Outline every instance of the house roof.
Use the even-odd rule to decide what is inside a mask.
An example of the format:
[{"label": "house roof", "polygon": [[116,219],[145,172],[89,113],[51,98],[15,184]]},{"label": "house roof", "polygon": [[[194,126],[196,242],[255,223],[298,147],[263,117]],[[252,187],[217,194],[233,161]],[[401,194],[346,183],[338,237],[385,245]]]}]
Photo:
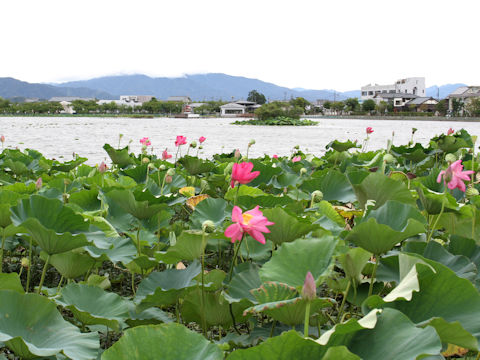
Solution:
[{"label": "house roof", "polygon": [[479,97],[480,95],[480,87],[478,86],[463,86],[458,88],[448,95],[447,98],[460,98],[475,97]]},{"label": "house roof", "polygon": [[429,100],[436,100],[431,97],[419,97],[414,99],[413,99],[409,101],[406,105],[420,105],[424,103]]},{"label": "house roof", "polygon": [[167,98],[167,101],[186,101],[190,102],[191,101],[190,97],[186,96],[171,96]]},{"label": "house roof", "polygon": [[235,103],[227,103],[227,104],[220,106],[220,108],[237,109],[244,109],[245,107],[246,106]]}]

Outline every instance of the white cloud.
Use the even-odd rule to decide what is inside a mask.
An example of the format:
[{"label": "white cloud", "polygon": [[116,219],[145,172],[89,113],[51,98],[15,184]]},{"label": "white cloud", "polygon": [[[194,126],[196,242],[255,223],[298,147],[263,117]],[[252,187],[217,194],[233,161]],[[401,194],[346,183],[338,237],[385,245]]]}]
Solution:
[{"label": "white cloud", "polygon": [[3,2],[0,30],[3,35],[0,62],[0,76],[9,76],[32,82],[48,82],[124,73],[142,73],[153,76],[176,76],[187,73],[219,72],[256,78],[283,86],[322,89],[352,90],[371,82],[390,83],[400,77],[426,76],[427,85],[460,82],[480,85],[480,73],[476,67],[479,56],[477,16],[480,11],[479,0],[466,0],[456,3],[445,0],[405,0],[401,2],[348,0],[326,1],[245,0],[241,2],[228,0],[136,1],[117,0],[113,1],[22,0]]}]

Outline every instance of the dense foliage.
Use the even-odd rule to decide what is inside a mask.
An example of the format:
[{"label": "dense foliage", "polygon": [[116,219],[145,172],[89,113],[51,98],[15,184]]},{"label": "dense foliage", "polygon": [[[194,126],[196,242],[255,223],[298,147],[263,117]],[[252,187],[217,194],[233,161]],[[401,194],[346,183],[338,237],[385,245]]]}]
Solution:
[{"label": "dense foliage", "polygon": [[246,120],[236,121],[232,124],[241,125],[257,125],[278,126],[310,126],[318,124],[318,122],[312,120],[306,119],[299,119],[281,116],[276,118],[263,120],[259,119],[252,119]]},{"label": "dense foliage", "polygon": [[259,108],[255,110],[255,115],[258,119],[263,120],[273,119],[281,117],[287,117],[295,119],[299,119],[300,115],[305,111],[303,109],[297,106],[292,105],[289,103],[278,102],[274,101],[276,102],[271,102],[263,105]]},{"label": "dense foliage", "polygon": [[113,164],[90,166],[81,156],[65,162],[45,158],[37,150],[4,149],[0,156],[0,228],[1,232],[0,283],[0,358],[99,359],[299,359],[440,359],[452,356],[475,356],[479,349],[480,331],[480,203],[476,138],[463,130],[433,137],[427,146],[412,142],[366,153],[368,139],[376,134],[369,126],[362,148],[355,142],[330,142],[324,155],[304,154],[296,146],[289,157],[278,156],[249,159],[237,151],[205,159],[181,154],[186,138],[177,136],[178,156],[162,155],[165,161],[150,152],[151,140],[142,138],[142,154],[131,154],[128,147],[103,146]]}]

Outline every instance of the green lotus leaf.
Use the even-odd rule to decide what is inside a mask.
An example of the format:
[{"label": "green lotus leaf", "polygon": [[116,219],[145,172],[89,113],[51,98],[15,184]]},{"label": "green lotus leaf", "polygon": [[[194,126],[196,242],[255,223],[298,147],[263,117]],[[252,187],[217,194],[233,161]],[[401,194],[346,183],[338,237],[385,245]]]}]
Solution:
[{"label": "green lotus leaf", "polygon": [[305,191],[311,192],[318,190],[322,191],[324,200],[331,201],[333,200],[345,203],[356,201],[356,198],[352,186],[345,175],[336,170],[331,170],[330,169],[312,174],[316,177],[304,181],[299,188]]},{"label": "green lotus leaf", "polygon": [[363,268],[364,268],[371,256],[371,253],[359,247],[350,249],[345,253],[340,255],[339,260],[346,277],[355,284],[359,283]]},{"label": "green lotus leaf", "polygon": [[144,254],[138,256],[131,261],[130,263],[124,265],[128,269],[130,273],[137,274],[142,274],[144,275],[149,273],[154,270],[154,268],[158,265],[158,261],[154,258],[148,256]]},{"label": "green lotus leaf", "polygon": [[2,190],[0,193],[0,227],[5,228],[12,223],[10,218],[11,216],[10,207],[17,204],[18,200],[22,197],[22,195],[12,191],[6,190]]},{"label": "green lotus leaf", "polygon": [[112,190],[105,195],[109,202],[109,207],[116,206],[120,207],[124,211],[133,216],[137,219],[149,219],[162,210],[166,209],[168,206],[165,204],[151,204],[147,201],[137,201],[133,193],[129,190]]},{"label": "green lotus leaf", "polygon": [[245,349],[234,350],[227,358],[227,360],[268,360],[272,359],[281,360],[309,360],[313,359],[332,360],[359,360],[359,357],[351,353],[344,347],[334,347],[327,349],[310,339],[306,339],[300,336],[296,331],[292,330],[268,339],[259,345]]},{"label": "green lotus leaf", "polygon": [[136,307],[132,302],[128,302],[129,308],[129,317],[125,322],[131,327],[154,324],[169,323],[174,321],[173,317],[169,313],[165,312],[158,308],[154,307],[150,308],[138,313]]},{"label": "green lotus leaf", "polygon": [[194,332],[179,324],[173,323],[168,324],[140,326],[125,331],[124,335],[111,347],[102,354],[101,360],[155,360],[160,358],[166,360],[177,360],[181,359],[198,360],[220,360],[224,358],[222,352],[218,347],[207,340],[200,334]]},{"label": "green lotus leaf", "polygon": [[466,257],[477,266],[477,275],[475,283],[478,290],[480,287],[480,273],[478,273],[478,269],[480,269],[480,246],[477,245],[473,239],[466,238],[455,235],[450,236],[450,241],[448,245],[448,250],[450,254],[457,255],[461,255]]},{"label": "green lotus leaf", "polygon": [[23,162],[19,161],[15,161],[11,159],[7,159],[4,163],[4,169],[8,169],[16,175],[21,176],[29,172],[28,168]]},{"label": "green lotus leaf", "polygon": [[[218,269],[214,269],[210,271],[205,273],[204,275],[205,291],[209,291],[210,292],[219,290],[223,288],[223,283],[227,274],[222,270]],[[199,274],[195,279],[200,285],[201,283],[201,274]]]},{"label": "green lotus leaf", "polygon": [[358,141],[353,142],[350,140],[345,141],[347,142],[341,142],[337,140],[335,140],[326,145],[326,149],[330,149],[331,148],[335,150],[335,151],[342,152],[348,150],[352,148],[358,148],[362,147],[356,142]]},{"label": "green lotus leaf", "polygon": [[129,238],[122,238],[109,238],[109,241],[111,241],[111,247],[107,249],[100,249],[94,246],[88,246],[84,248],[92,257],[97,258],[101,258],[98,260],[109,260],[115,263],[119,262],[125,264],[123,265],[130,263],[134,259],[137,254],[137,249],[136,247]]},{"label": "green lotus leaf", "polygon": [[454,153],[462,148],[467,148],[472,147],[472,142],[460,136],[456,134],[454,135],[448,135],[442,134],[442,135],[435,137],[431,139],[430,143],[436,143],[439,149],[440,149],[446,153]]},{"label": "green lotus leaf", "polygon": [[256,265],[249,262],[246,262],[241,264],[234,268],[235,272],[231,280],[228,285],[225,298],[230,302],[238,302],[243,299],[247,299],[253,303],[257,303],[250,291],[253,289],[259,288],[261,286],[262,282],[259,275],[259,267]]},{"label": "green lotus leaf", "polygon": [[135,164],[135,162],[133,158],[129,155],[128,150],[129,152],[129,148],[127,145],[125,148],[121,149],[115,149],[108,144],[104,144],[103,148],[107,153],[112,161],[112,163],[117,165],[122,168],[123,168],[131,164]]},{"label": "green lotus leaf", "polygon": [[24,289],[21,283],[20,278],[17,273],[0,273],[0,290],[12,290],[20,293],[24,293]]},{"label": "green lotus leaf", "polygon": [[274,167],[270,164],[266,164],[262,161],[255,159],[250,160],[254,164],[253,171],[260,171],[259,175],[249,183],[249,186],[256,187],[262,184],[269,184],[275,176],[280,174],[282,171],[279,167]]},{"label": "green lotus leaf", "polygon": [[346,173],[349,180],[353,187],[361,208],[363,209],[367,200],[375,200],[375,208],[379,207],[389,200],[395,200],[406,204],[415,205],[415,202],[410,192],[403,182],[393,180],[383,174],[378,172],[365,174],[364,172],[357,171]]},{"label": "green lotus leaf", "polygon": [[204,221],[209,220],[213,222],[217,227],[221,226],[225,218],[231,214],[231,210],[227,203],[224,199],[218,198],[207,198],[199,203],[195,208],[190,218],[195,229],[201,229]]},{"label": "green lotus leaf", "polygon": [[52,255],[49,260],[49,263],[56,268],[59,273],[63,276],[68,279],[74,279],[80,276],[85,274],[92,268],[95,263],[95,259],[94,259],[86,253],[73,250],[64,253],[60,253]]},{"label": "green lotus leaf", "polygon": [[215,164],[207,160],[199,159],[198,157],[188,156],[188,155],[181,158],[178,162],[187,170],[190,175],[197,175],[202,173],[206,173],[211,171],[215,168]]},{"label": "green lotus leaf", "polygon": [[375,360],[384,358],[387,353],[388,358],[394,360],[408,360],[422,358],[428,355],[439,355],[442,348],[442,344],[435,330],[429,326],[423,329],[419,328],[406,316],[399,311],[392,309],[386,309],[382,310],[374,309],[363,318],[359,320],[351,319],[345,323],[339,324],[325,333],[316,342],[329,348],[343,344],[353,353],[366,360]]},{"label": "green lotus leaf", "polygon": [[480,211],[473,205],[466,205],[461,207],[457,213],[443,213],[438,222],[436,228],[444,228],[449,234],[456,235],[468,238],[472,238],[478,242],[480,239]]},{"label": "green lotus leaf", "polygon": [[80,283],[85,284],[91,286],[96,286],[104,290],[105,290],[111,287],[111,282],[110,282],[108,274],[103,276],[95,274],[91,274],[86,281]]},{"label": "green lotus leaf", "polygon": [[74,169],[89,159],[81,157],[78,157],[74,160],[69,161],[62,163],[58,162],[54,162],[51,168],[52,171],[68,172]]},{"label": "green lotus leaf", "polygon": [[205,241],[203,241],[203,235],[201,231],[185,230],[176,238],[176,241],[174,245],[169,247],[166,252],[157,252],[154,257],[158,260],[168,264],[175,264],[182,260],[190,260],[199,259],[204,252],[207,241],[207,236],[205,236]]},{"label": "green lotus leaf", "polygon": [[298,184],[301,183],[301,177],[296,173],[284,172],[279,175],[275,176],[273,180],[273,184],[275,187],[283,189],[283,188],[291,186],[294,187]]},{"label": "green lotus leaf", "polygon": [[260,243],[251,237],[247,235],[241,243],[240,252],[241,256],[245,259],[251,259],[255,261],[263,261],[268,259],[271,257],[272,249],[272,242],[267,239],[265,244]]},{"label": "green lotus leaf", "polygon": [[403,162],[403,159],[407,160],[414,163],[418,163],[422,161],[429,156],[428,149],[425,149],[420,143],[416,143],[413,147],[409,147],[404,145],[400,146],[391,146],[391,153],[398,159]]},{"label": "green lotus leaf", "polygon": [[153,272],[143,279],[139,285],[136,293],[135,302],[141,311],[149,307],[156,306],[169,305],[175,303],[179,297],[181,297],[185,290],[197,286],[197,282],[193,280],[201,271],[201,267],[199,261],[195,261],[185,269],[180,270],[174,269],[170,269],[160,272]]},{"label": "green lotus leaf", "polygon": [[101,202],[98,198],[99,193],[97,189],[92,189],[90,190],[83,190],[76,192],[72,193],[69,198],[69,203],[75,204],[81,207],[85,211],[95,211],[100,210]]},{"label": "green lotus leaf", "polygon": [[325,276],[330,268],[332,255],[337,242],[332,236],[325,236],[321,238],[313,238],[299,239],[289,243],[284,243],[274,252],[272,257],[259,271],[260,277],[263,282],[270,281],[277,281],[299,288],[303,286],[306,275],[309,270],[318,284],[323,276]]},{"label": "green lotus leaf", "polygon": [[108,327],[116,331],[120,330],[122,322],[129,317],[129,309],[127,301],[118,295],[113,293],[106,292],[99,287],[80,284],[71,283],[62,289],[60,297],[55,299],[56,303],[70,310],[79,321],[86,325],[100,324]]},{"label": "green lotus leaf", "polygon": [[442,202],[443,204],[444,212],[455,212],[459,210],[459,206],[456,200],[451,194],[447,193],[437,193],[430,190],[424,187],[423,188],[417,187],[416,189],[421,203],[426,212],[430,215],[438,215],[442,210]]},{"label": "green lotus leaf", "polygon": [[283,283],[270,281],[262,284],[259,288],[250,290],[257,303],[261,304],[265,304],[271,302],[293,299],[298,295],[296,288]]},{"label": "green lotus leaf", "polygon": [[240,185],[239,187],[237,186],[233,188],[229,188],[229,189],[226,193],[224,198],[227,200],[232,201],[237,197],[244,196],[248,196],[253,197],[262,196],[266,195],[261,189],[245,185]]},{"label": "green lotus leaf", "polygon": [[265,233],[265,238],[278,245],[286,242],[290,242],[307,234],[318,227],[318,225],[313,225],[310,221],[300,218],[291,215],[281,208],[276,208],[263,210],[263,214],[269,221],[274,222],[274,225],[269,226],[270,233]]},{"label": "green lotus leaf", "polygon": [[147,164],[143,164],[141,165],[137,165],[132,167],[124,168],[121,172],[122,174],[127,176],[131,178],[138,184],[142,184],[146,183],[148,171],[147,173],[148,166]]},{"label": "green lotus leaf", "polygon": [[8,290],[0,290],[0,340],[18,356],[24,359],[53,356],[62,352],[69,358],[75,360],[89,360],[97,358],[99,347],[99,339],[97,333],[81,333],[79,329],[63,319],[53,302],[42,296],[35,294],[21,294],[17,292]]},{"label": "green lotus leaf", "polygon": [[261,208],[273,208],[279,206],[283,206],[294,203],[296,201],[291,198],[287,196],[263,195],[265,196],[254,196],[256,197],[248,196],[239,196],[237,199],[237,205],[245,209],[253,209],[257,204]]},{"label": "green lotus leaf", "polygon": [[392,249],[395,245],[412,236],[425,232],[425,219],[417,209],[412,206],[396,201],[386,201],[383,206],[369,212],[347,235],[346,240],[352,242],[366,250],[374,254],[382,254]]},{"label": "green lotus leaf", "polygon": [[364,304],[364,308],[385,307],[397,309],[410,318],[413,323],[422,326],[430,325],[434,327],[443,342],[452,344],[478,351],[478,342],[480,338],[480,325],[477,319],[480,314],[480,294],[470,281],[460,278],[449,268],[437,262],[415,255],[419,262],[413,264],[408,276],[403,279],[397,287],[402,287],[403,291],[394,291],[382,299],[376,295],[369,297]]},{"label": "green lotus leaf", "polygon": [[[215,326],[229,327],[232,325],[232,313],[238,323],[242,323],[248,321],[247,317],[242,316],[243,311],[251,304],[246,300],[231,304],[232,312],[230,312],[230,305],[223,297],[220,291],[210,292],[205,292],[205,320],[207,328]],[[202,296],[201,289],[198,288],[188,292],[183,301],[181,309],[182,319],[186,322],[195,322],[201,327],[203,318],[201,303],[202,305]]]}]

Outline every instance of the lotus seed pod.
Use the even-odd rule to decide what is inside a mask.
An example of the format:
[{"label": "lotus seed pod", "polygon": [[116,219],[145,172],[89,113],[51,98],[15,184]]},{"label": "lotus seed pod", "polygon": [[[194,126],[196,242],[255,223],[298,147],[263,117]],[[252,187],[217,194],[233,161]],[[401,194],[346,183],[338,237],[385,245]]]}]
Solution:
[{"label": "lotus seed pod", "polygon": [[323,193],[319,190],[315,190],[317,191],[312,192],[311,196],[314,203],[319,202],[323,200]]},{"label": "lotus seed pod", "polygon": [[300,171],[301,176],[302,175],[307,173],[307,169],[305,168],[301,168]]},{"label": "lotus seed pod", "polygon": [[394,155],[389,154],[385,154],[383,157],[383,161],[387,163],[391,163],[396,159],[392,156]]},{"label": "lotus seed pod", "polygon": [[155,168],[155,164],[151,163],[149,163],[148,166],[149,169],[151,170]]},{"label": "lotus seed pod", "polygon": [[248,145],[251,146],[255,144],[257,142],[253,139],[251,139]]},{"label": "lotus seed pod", "polygon": [[455,155],[450,153],[448,154],[446,154],[445,159],[448,163],[452,163],[456,161],[457,159]]},{"label": "lotus seed pod", "polygon": [[313,276],[310,271],[309,271],[306,276],[304,284],[301,293],[302,298],[307,299],[305,300],[311,301],[315,299],[316,297],[316,285]]},{"label": "lotus seed pod", "polygon": [[295,145],[294,148],[294,149],[299,150],[300,146],[299,145]]},{"label": "lotus seed pod", "polygon": [[465,193],[465,195],[468,199],[469,198],[479,195],[479,191],[476,188],[472,187],[468,187]]},{"label": "lotus seed pod", "polygon": [[195,148],[197,147],[197,142],[196,141],[192,141],[190,144],[190,147]]},{"label": "lotus seed pod", "polygon": [[30,262],[28,258],[27,257],[23,257],[21,260],[21,266],[28,269],[30,265]]},{"label": "lotus seed pod", "polygon": [[166,168],[167,167],[163,164],[159,166],[159,170],[162,171],[164,171]]},{"label": "lotus seed pod", "polygon": [[169,168],[167,172],[168,177],[169,176],[171,176],[175,175],[175,169],[173,168]]},{"label": "lotus seed pod", "polygon": [[142,159],[142,163],[147,164],[150,162],[149,158],[145,157]]},{"label": "lotus seed pod", "polygon": [[202,230],[206,233],[213,233],[215,230],[215,225],[212,220],[207,220],[202,223]]}]

